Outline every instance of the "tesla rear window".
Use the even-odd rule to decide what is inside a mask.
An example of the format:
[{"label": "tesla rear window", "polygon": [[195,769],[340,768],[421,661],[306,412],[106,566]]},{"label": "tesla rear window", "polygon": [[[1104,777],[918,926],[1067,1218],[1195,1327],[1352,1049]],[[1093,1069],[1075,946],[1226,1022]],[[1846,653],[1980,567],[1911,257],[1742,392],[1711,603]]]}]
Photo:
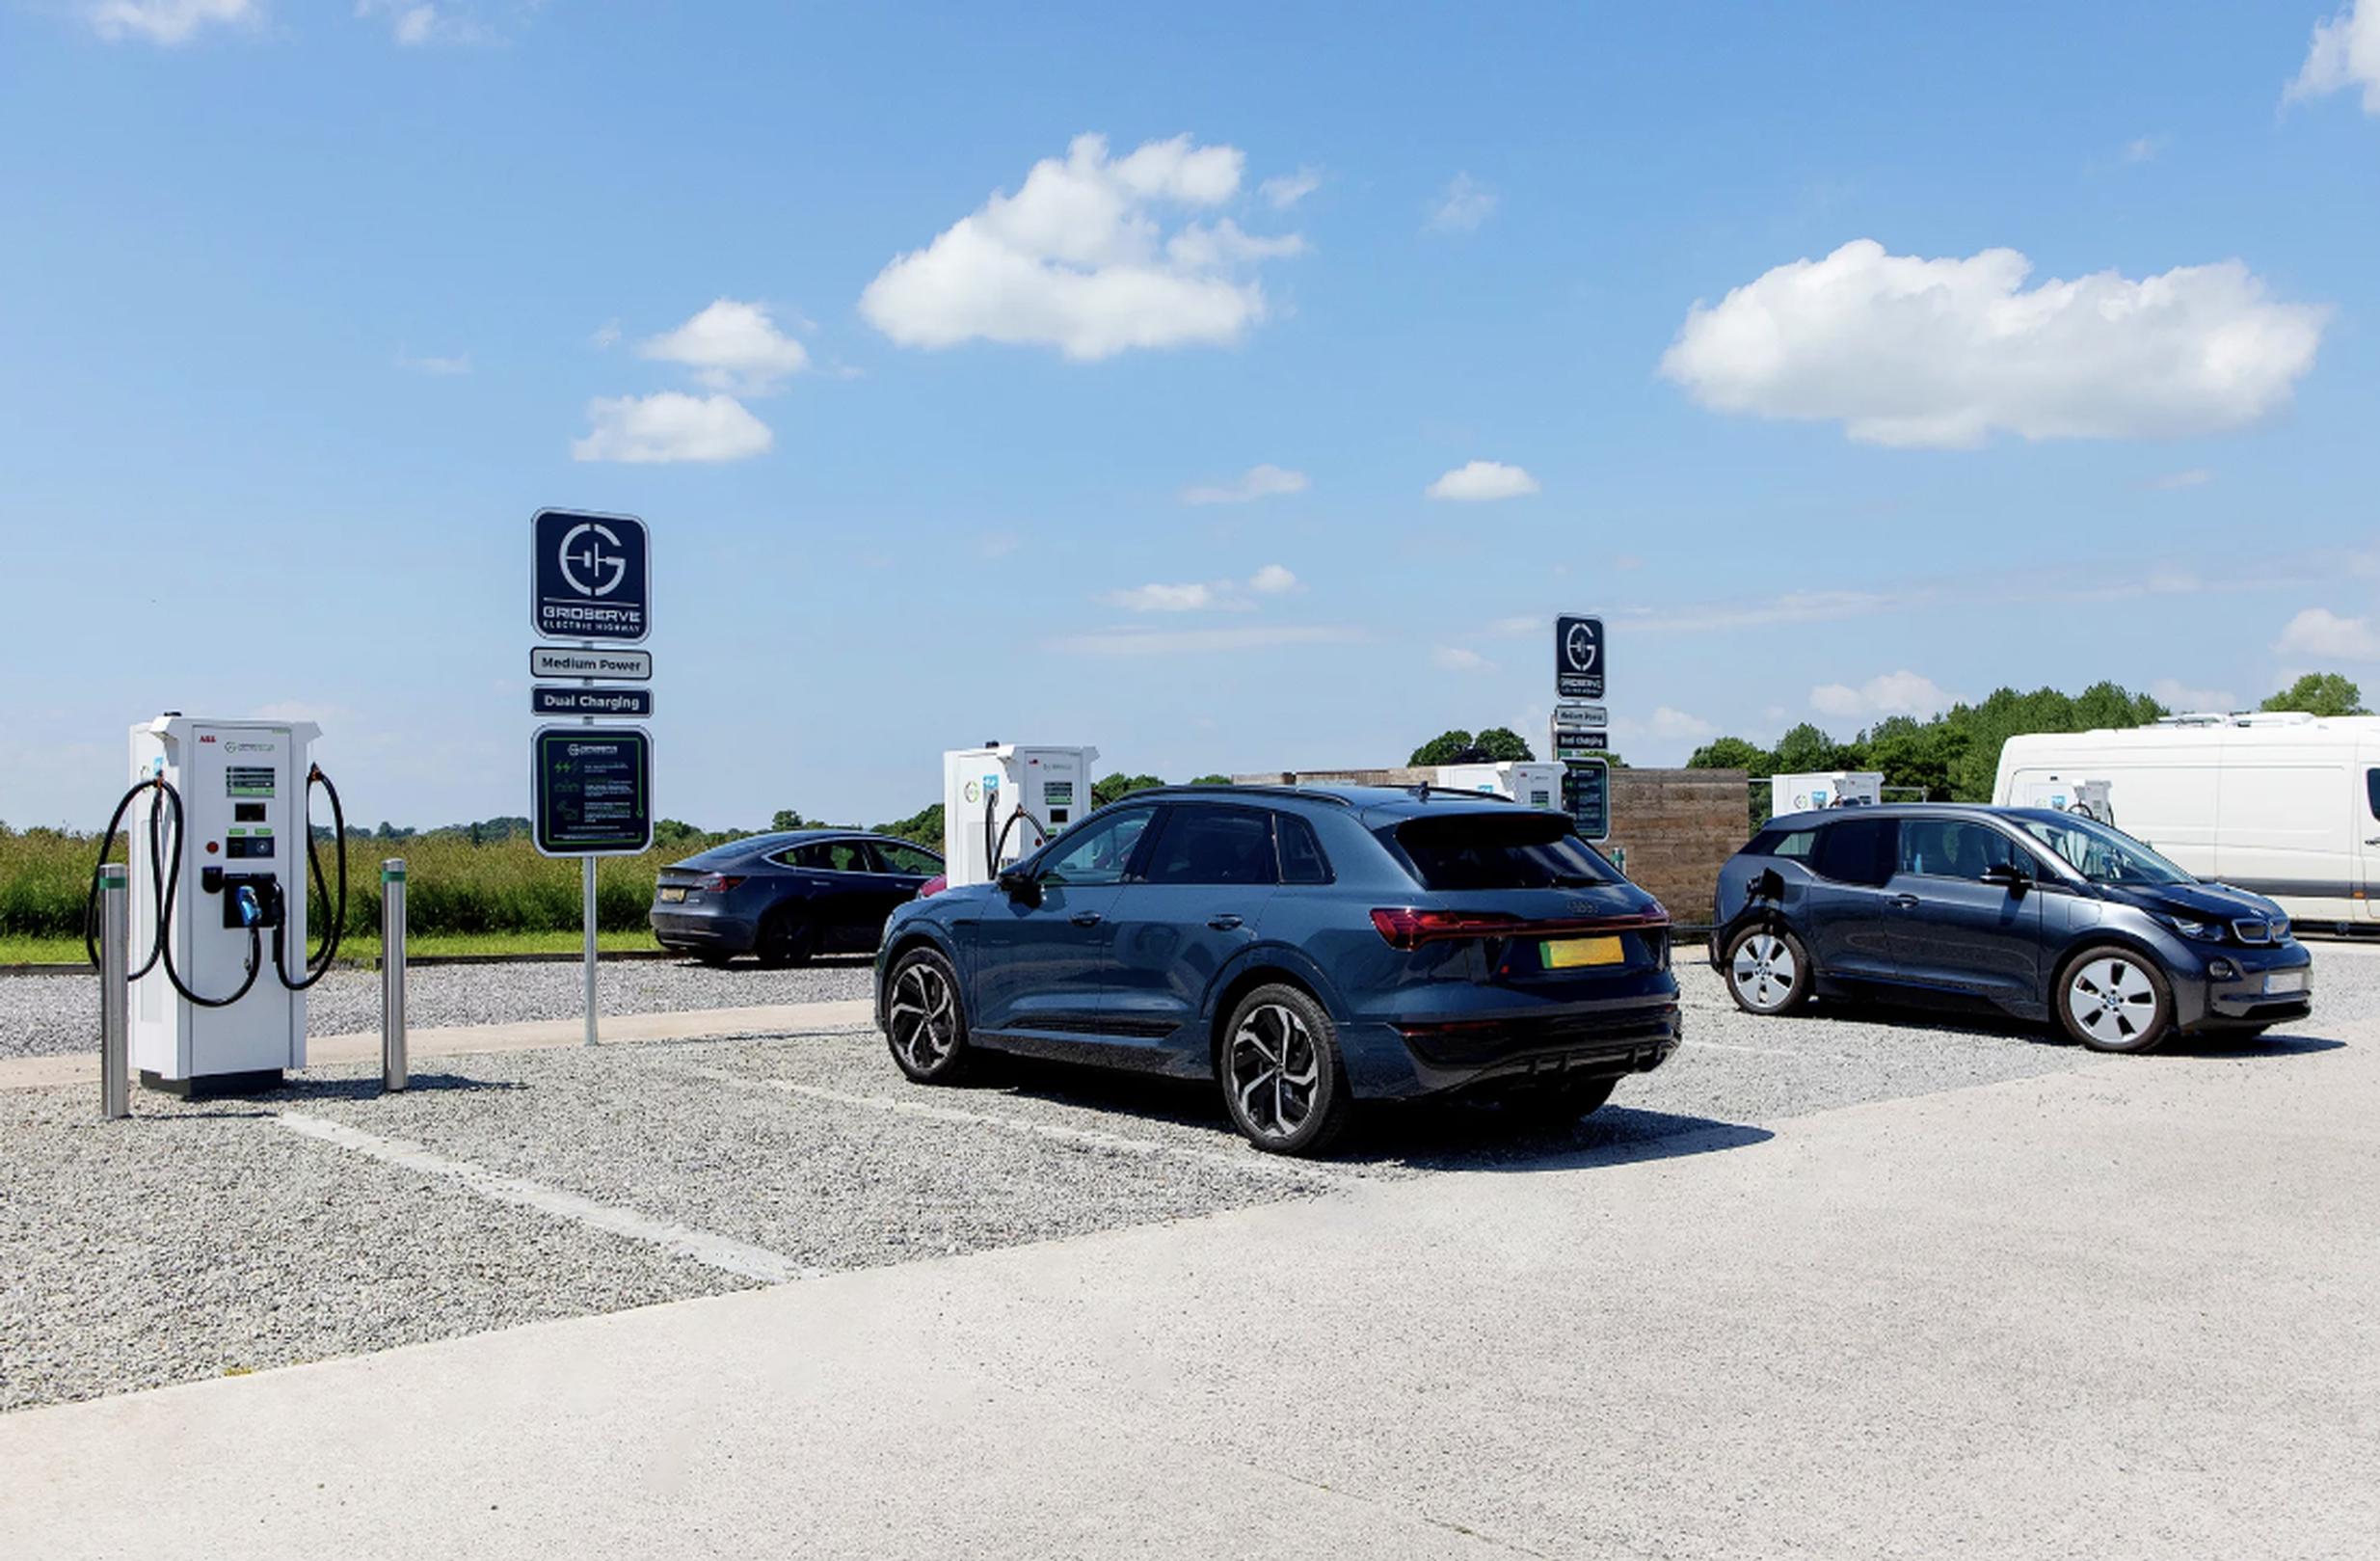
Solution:
[{"label": "tesla rear window", "polygon": [[1397,826],[1393,835],[1423,886],[1434,890],[1477,890],[1583,887],[1618,881],[1615,873],[1576,833],[1567,819],[1543,813],[1515,811],[1510,814],[1467,813],[1409,820]]}]

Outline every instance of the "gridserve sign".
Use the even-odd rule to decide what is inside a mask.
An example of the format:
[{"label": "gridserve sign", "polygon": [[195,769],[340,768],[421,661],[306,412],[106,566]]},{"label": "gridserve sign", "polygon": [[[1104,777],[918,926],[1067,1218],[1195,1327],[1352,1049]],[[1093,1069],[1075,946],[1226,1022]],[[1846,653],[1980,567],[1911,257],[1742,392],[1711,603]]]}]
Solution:
[{"label": "gridserve sign", "polygon": [[533,520],[533,626],[541,637],[619,643],[642,642],[650,632],[651,573],[648,535],[643,522],[632,517],[548,509],[539,512]]}]

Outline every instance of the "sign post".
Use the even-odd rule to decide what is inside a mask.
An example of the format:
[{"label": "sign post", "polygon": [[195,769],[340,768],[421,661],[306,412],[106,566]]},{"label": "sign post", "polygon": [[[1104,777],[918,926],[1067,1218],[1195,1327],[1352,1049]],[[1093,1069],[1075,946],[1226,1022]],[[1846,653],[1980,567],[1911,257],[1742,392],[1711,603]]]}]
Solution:
[{"label": "sign post", "polygon": [[533,676],[580,679],[578,687],[535,687],[531,703],[535,713],[580,717],[582,726],[540,726],[532,736],[532,787],[535,846],[543,855],[581,857],[585,1044],[595,1046],[598,1036],[597,857],[641,853],[652,846],[651,740],[641,728],[597,728],[597,717],[650,716],[654,705],[651,689],[600,690],[598,679],[651,680],[650,653],[614,648],[640,643],[650,634],[652,572],[648,529],[636,516],[548,509],[532,517],[532,628],[540,637],[578,640],[577,648],[536,647],[530,652]]},{"label": "sign post", "polygon": [[1600,846],[1610,838],[1609,711],[1601,702],[1606,696],[1606,642],[1604,621],[1596,615],[1564,614],[1555,623],[1555,681],[1558,703],[1550,723],[1552,758],[1564,764],[1564,809],[1573,818],[1580,837]]}]

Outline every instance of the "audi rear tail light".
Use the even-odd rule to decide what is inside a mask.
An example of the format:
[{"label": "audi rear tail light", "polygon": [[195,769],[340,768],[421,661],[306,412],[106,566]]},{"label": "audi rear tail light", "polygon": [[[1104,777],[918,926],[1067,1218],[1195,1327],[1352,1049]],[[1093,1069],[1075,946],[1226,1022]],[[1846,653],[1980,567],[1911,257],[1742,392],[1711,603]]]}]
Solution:
[{"label": "audi rear tail light", "polygon": [[1426,942],[1444,939],[1497,936],[1512,931],[1519,924],[1519,918],[1498,913],[1424,910],[1405,907],[1373,909],[1371,919],[1378,933],[1391,947],[1408,951]]}]

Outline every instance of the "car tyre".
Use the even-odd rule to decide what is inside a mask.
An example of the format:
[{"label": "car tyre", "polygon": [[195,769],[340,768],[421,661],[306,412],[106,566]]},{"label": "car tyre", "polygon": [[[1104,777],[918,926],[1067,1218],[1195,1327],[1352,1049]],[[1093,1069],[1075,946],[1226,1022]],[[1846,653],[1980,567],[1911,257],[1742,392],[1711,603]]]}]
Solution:
[{"label": "car tyre", "polygon": [[2153,1050],[2170,1037],[2174,1006],[2168,982],[2153,959],[2118,945],[2097,945],[2078,952],[2060,971],[2054,1000],[2057,1016],[2067,1036],[2092,1051],[2132,1055]]},{"label": "car tyre", "polygon": [[1764,923],[1746,928],[1731,937],[1722,962],[1722,973],[1731,997],[1742,1011],[1769,1017],[1793,1012],[1806,1004],[1814,979],[1814,966],[1803,942],[1781,926]]},{"label": "car tyre", "polygon": [[957,1082],[968,1073],[976,1057],[969,1044],[965,1008],[955,969],[939,952],[929,947],[912,951],[898,958],[888,978],[884,1026],[888,1046],[896,1064],[913,1082],[940,1085]]},{"label": "car tyre", "polygon": [[1335,1027],[1319,1002],[1301,988],[1282,983],[1256,987],[1237,1004],[1223,1032],[1217,1071],[1228,1116],[1250,1144],[1264,1152],[1294,1156],[1318,1156],[1347,1128],[1354,1106],[1336,1042]]},{"label": "car tyre", "polygon": [[762,926],[755,949],[763,967],[774,969],[791,968],[807,963],[814,954],[816,941],[813,929],[789,912],[779,912],[769,917]]}]

